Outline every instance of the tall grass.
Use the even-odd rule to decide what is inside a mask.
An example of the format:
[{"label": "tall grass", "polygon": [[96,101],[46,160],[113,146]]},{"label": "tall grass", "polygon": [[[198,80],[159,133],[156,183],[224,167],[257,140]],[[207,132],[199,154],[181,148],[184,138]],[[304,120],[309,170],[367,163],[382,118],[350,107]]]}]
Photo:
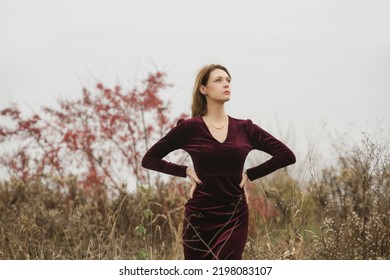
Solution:
[{"label": "tall grass", "polygon": [[[188,190],[177,181],[150,188],[139,188],[133,193],[122,192],[113,196],[104,189],[86,189],[79,186],[74,178],[62,179],[39,176],[27,183],[15,178],[0,184],[0,259],[183,259],[181,236],[184,205]],[[245,259],[390,259],[390,156],[386,146],[373,143],[367,138],[359,145],[340,152],[337,164],[322,170],[322,176],[307,183],[303,186],[282,170],[260,180],[249,186],[250,200],[250,221],[249,236],[244,255]]]},{"label": "tall grass", "polygon": [[312,185],[313,195],[319,207],[321,222],[321,235],[316,241],[316,253],[320,258],[331,259],[390,259],[390,157],[387,145],[374,143],[366,136],[361,145],[353,147],[350,151],[340,153],[338,166],[324,170],[322,181]]},{"label": "tall grass", "polygon": [[[44,183],[40,180],[24,184],[21,180],[14,179],[0,185],[0,258],[5,259],[153,259],[180,258],[180,250],[174,250],[179,247],[180,235],[177,231],[181,214],[182,202],[180,197],[166,190],[159,194],[156,190],[140,188],[137,193],[130,194],[124,193],[114,198],[110,198],[104,191],[91,194],[86,190],[79,187],[74,180],[60,182],[67,191],[63,191],[52,187],[54,178]],[[162,204],[160,195],[165,195],[166,207]]]}]

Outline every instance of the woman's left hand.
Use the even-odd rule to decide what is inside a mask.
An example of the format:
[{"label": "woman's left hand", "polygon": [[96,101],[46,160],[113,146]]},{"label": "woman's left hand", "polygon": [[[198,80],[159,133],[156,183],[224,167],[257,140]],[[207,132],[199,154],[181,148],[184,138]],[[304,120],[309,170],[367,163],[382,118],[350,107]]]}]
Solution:
[{"label": "woman's left hand", "polygon": [[249,204],[249,199],[248,194],[245,189],[246,185],[249,180],[249,179],[246,173],[244,172],[242,176],[242,179],[239,185],[240,187],[244,189],[245,197],[247,204]]},{"label": "woman's left hand", "polygon": [[242,176],[242,179],[239,185],[241,188],[245,188],[246,184],[249,180],[249,179],[246,173],[244,172]]}]

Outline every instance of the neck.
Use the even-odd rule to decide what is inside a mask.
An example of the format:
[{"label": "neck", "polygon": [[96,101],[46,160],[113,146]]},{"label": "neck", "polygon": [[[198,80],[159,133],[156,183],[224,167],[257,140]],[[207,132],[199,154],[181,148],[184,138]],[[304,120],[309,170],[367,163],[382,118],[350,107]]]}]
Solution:
[{"label": "neck", "polygon": [[224,108],[224,104],[221,104],[208,102],[207,107],[207,113],[203,116],[205,117],[211,121],[217,122],[221,122],[226,120],[227,115]]}]

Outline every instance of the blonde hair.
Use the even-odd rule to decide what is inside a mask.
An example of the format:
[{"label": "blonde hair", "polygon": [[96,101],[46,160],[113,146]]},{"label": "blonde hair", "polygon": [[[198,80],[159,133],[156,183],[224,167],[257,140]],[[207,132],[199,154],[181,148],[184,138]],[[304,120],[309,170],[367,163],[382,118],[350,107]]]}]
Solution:
[{"label": "blonde hair", "polygon": [[230,79],[232,77],[231,76],[226,67],[223,66],[218,64],[211,64],[205,66],[201,68],[197,75],[194,86],[193,91],[193,97],[191,109],[192,111],[192,117],[202,116],[206,114],[207,112],[207,101],[205,95],[201,93],[200,89],[202,85],[206,86],[211,72],[216,69],[220,69],[226,72]]}]

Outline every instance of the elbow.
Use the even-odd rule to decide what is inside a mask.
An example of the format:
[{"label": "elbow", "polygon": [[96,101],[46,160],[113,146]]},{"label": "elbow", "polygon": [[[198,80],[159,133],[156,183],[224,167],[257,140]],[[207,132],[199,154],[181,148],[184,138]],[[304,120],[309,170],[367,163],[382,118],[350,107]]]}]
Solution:
[{"label": "elbow", "polygon": [[284,166],[285,167],[294,164],[296,161],[296,157],[294,153],[288,148],[287,147],[279,156],[279,158]]},{"label": "elbow", "polygon": [[294,153],[290,150],[289,153],[288,157],[287,155],[287,159],[288,165],[290,165],[296,163],[296,157]]},{"label": "elbow", "polygon": [[149,163],[150,161],[148,157],[146,156],[144,156],[141,161],[141,165],[143,168],[147,168],[149,167]]},{"label": "elbow", "polygon": [[294,153],[292,153],[291,160],[290,164],[292,164],[296,163],[296,157]]},{"label": "elbow", "polygon": [[289,149],[287,149],[282,152],[281,152],[277,155],[274,156],[278,159],[279,165],[280,168],[285,167],[286,167],[295,163],[296,162],[296,158],[294,153]]}]

